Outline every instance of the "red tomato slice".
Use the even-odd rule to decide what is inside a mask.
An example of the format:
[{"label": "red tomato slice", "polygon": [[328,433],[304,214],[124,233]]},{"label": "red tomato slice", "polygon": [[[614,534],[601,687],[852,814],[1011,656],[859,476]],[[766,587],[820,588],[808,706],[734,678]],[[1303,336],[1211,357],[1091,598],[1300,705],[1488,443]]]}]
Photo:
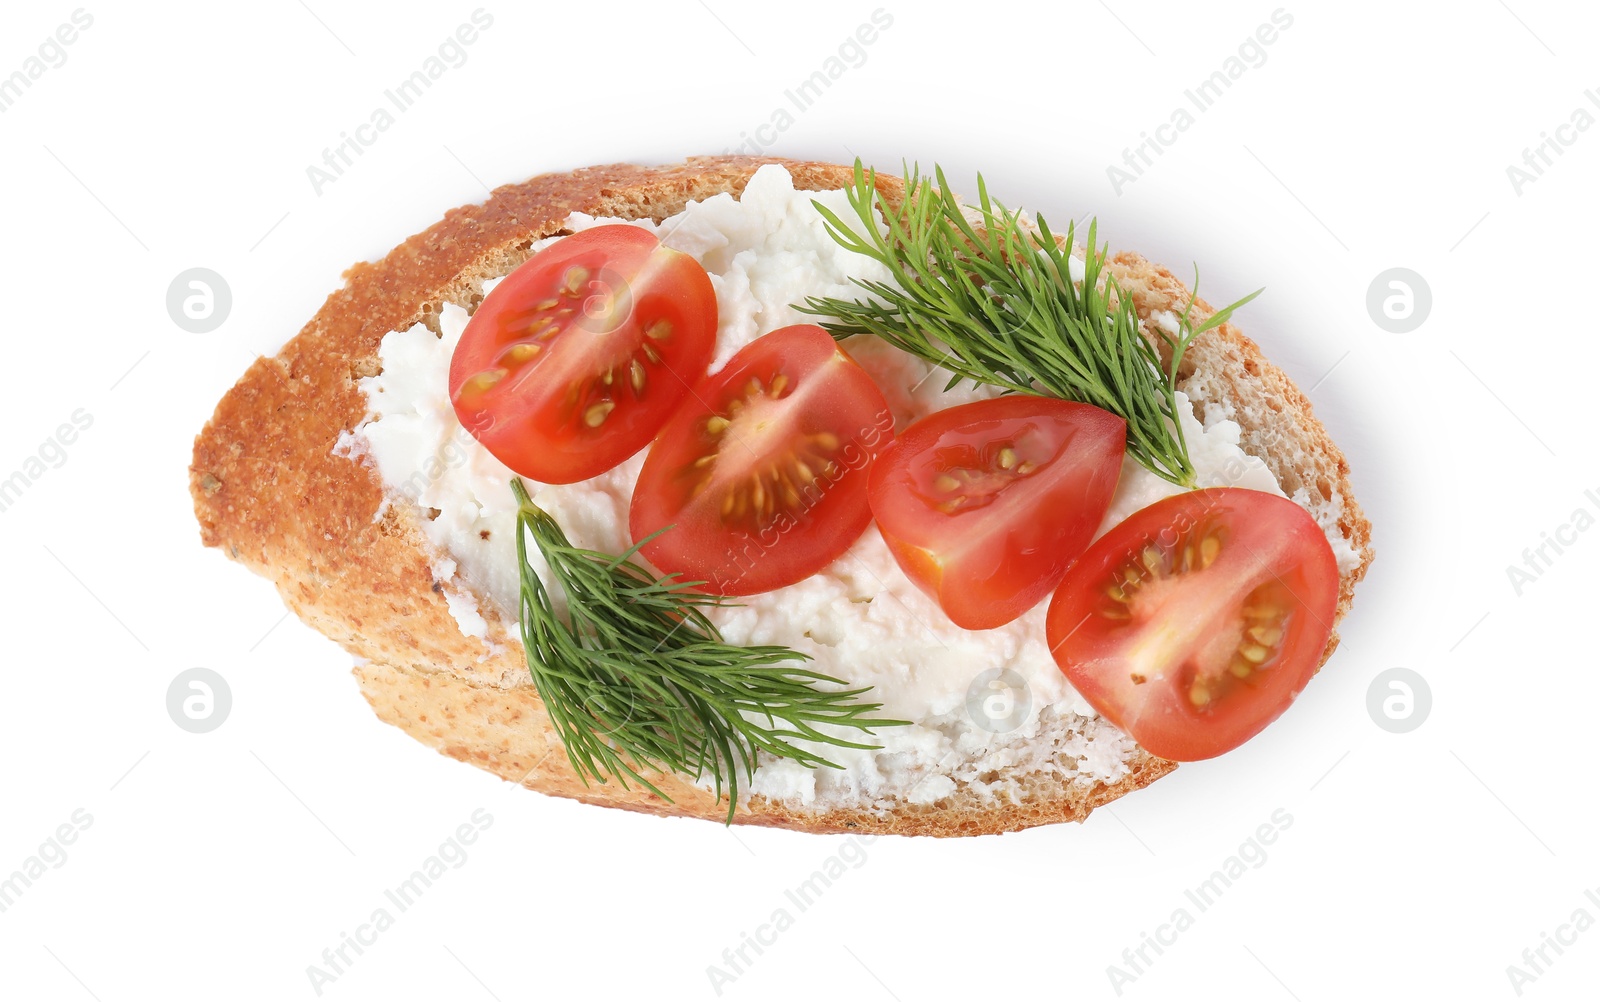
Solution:
[{"label": "red tomato slice", "polygon": [[893,440],[893,420],[885,400],[869,376],[819,326],[796,325],[771,332],[743,347],[722,370],[696,385],[689,402],[665,425],[645,460],[632,501],[629,526],[636,541],[673,525],[643,546],[642,553],[662,572],[681,574],[681,580],[706,582],[705,590],[726,595],[749,595],[801,581],[839,557],[865,530],[871,519],[867,498],[867,466]]},{"label": "red tomato slice", "polygon": [[470,320],[451,361],[449,390],[459,420],[488,450],[517,473],[545,483],[574,483],[605,472],[647,445],[710,364],[717,330],[716,298],[707,273],[692,257],[663,247],[655,236],[638,227],[612,224],[583,231],[544,248],[510,274],[484,300]]},{"label": "red tomato slice", "polygon": [[908,426],[870,467],[869,500],[880,531],[905,573],[938,603],[953,623],[967,629],[989,629],[1010,622],[1048,596],[1089,543],[1108,509],[1119,477],[1125,448],[1126,424],[1122,418],[1090,405],[1020,394],[966,404],[935,413]]},{"label": "red tomato slice", "polygon": [[1338,567],[1325,535],[1310,516],[1291,500],[1242,488],[1214,488],[1177,495],[1140,510],[1095,543],[1067,574],[1048,611],[1047,637],[1059,667],[1082,696],[1154,756],[1183,761],[1210,758],[1237,747],[1279,716],[1302,690],[1318,666],[1331,632],[1339,589]]}]

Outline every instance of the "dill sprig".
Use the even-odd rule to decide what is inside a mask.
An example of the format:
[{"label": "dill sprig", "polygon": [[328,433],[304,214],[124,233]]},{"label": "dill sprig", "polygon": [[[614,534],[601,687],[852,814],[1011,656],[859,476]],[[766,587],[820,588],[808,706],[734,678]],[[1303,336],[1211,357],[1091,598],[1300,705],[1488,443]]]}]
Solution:
[{"label": "dill sprig", "polygon": [[[745,647],[727,643],[703,610],[730,604],[729,598],[693,591],[702,582],[679,582],[674,574],[657,579],[631,559],[646,540],[617,556],[573,546],[554,518],[535,504],[518,478],[510,484],[519,504],[517,550],[521,581],[521,634],[532,679],[576,772],[585,783],[616,778],[626,790],[630,778],[670,803],[671,799],[641,774],[642,769],[680,773],[692,779],[709,776],[717,799],[728,796],[728,822],[732,822],[742,773],[752,779],[759,752],[794,760],[809,768],[837,765],[793,742],[799,740],[847,748],[877,748],[818,730],[818,725],[854,728],[870,734],[872,728],[907,723],[868,716],[882,705],[856,701],[871,688],[821,690],[815,683],[843,686],[841,680],[798,666],[810,657],[783,646]],[[536,545],[567,604],[565,617],[557,612],[549,589],[528,559],[528,539]]]},{"label": "dill sprig", "polygon": [[852,227],[816,201],[831,236],[845,248],[877,260],[891,272],[894,283],[856,280],[869,299],[808,298],[804,312],[838,319],[823,325],[839,338],[868,333],[953,373],[947,389],[966,379],[1020,392],[1091,403],[1126,419],[1128,453],[1158,476],[1185,487],[1195,486],[1195,474],[1177,415],[1176,379],[1185,351],[1195,337],[1223,323],[1258,292],[1215,313],[1196,327],[1190,322],[1193,294],[1180,319],[1177,336],[1150,325],[1170,352],[1165,368],[1156,346],[1141,333],[1134,303],[1105,268],[1110,249],[1098,246],[1095,222],[1090,223],[1080,280],[1071,278],[1076,226],[1059,241],[1041,214],[1029,225],[1020,214],[991,199],[981,175],[977,178],[978,204],[970,209],[957,199],[937,165],[932,179],[907,170],[902,204],[893,211],[876,197],[876,177],[857,160],[848,200],[860,223]]}]

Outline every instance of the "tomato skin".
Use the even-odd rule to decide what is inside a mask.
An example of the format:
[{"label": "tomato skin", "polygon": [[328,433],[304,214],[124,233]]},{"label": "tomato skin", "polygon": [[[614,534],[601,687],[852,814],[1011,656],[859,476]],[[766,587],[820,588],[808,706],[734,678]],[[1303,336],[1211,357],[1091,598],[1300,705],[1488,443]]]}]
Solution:
[{"label": "tomato skin", "polygon": [[716,297],[707,273],[691,256],[663,247],[654,235],[639,227],[617,224],[583,230],[542,249],[503,280],[476,309],[452,357],[449,388],[458,419],[486,448],[516,473],[544,483],[573,483],[604,473],[647,445],[710,363],[717,331]]},{"label": "tomato skin", "polygon": [[1110,505],[1121,471],[1127,427],[1124,419],[1094,406],[1044,397],[1013,395],[961,405],[931,414],[907,427],[870,468],[869,497],[880,532],[907,576],[938,603],[953,623],[966,629],[989,629],[1011,622],[1051,594],[1071,563],[1088,546]]},{"label": "tomato skin", "polygon": [[1082,697],[1153,755],[1182,762],[1210,758],[1239,746],[1283,713],[1317,670],[1331,634],[1339,592],[1338,566],[1326,537],[1308,513],[1285,497],[1239,488],[1213,488],[1173,496],[1140,510],[1092,545],[1068,573],[1047,611],[1047,638],[1059,666]]},{"label": "tomato skin", "polygon": [[681,580],[704,582],[705,591],[726,595],[747,595],[780,588],[816,573],[843,554],[867,528],[872,517],[866,495],[867,467],[893,439],[893,416],[872,379],[819,326],[797,325],[770,332],[745,346],[721,370],[698,383],[686,403],[662,429],[644,462],[630,508],[630,529],[636,542],[659,532],[640,552],[662,572],[679,574]]}]

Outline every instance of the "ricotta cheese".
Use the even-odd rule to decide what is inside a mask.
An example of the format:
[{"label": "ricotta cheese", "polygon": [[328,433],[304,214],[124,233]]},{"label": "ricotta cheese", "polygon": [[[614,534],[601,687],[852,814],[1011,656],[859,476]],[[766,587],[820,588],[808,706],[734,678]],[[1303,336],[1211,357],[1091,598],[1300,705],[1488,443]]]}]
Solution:
[{"label": "ricotta cheese", "polygon": [[[738,644],[782,644],[811,656],[813,668],[856,686],[871,686],[886,715],[915,723],[879,731],[880,750],[822,749],[839,768],[808,769],[788,760],[763,761],[749,790],[795,806],[888,807],[892,802],[937,803],[962,786],[985,797],[1010,797],[1038,776],[1114,783],[1124,775],[1135,745],[1074,691],[1051,659],[1044,637],[1045,602],[1007,626],[981,632],[957,628],[901,571],[875,528],[870,528],[842,558],[804,581],[710,613],[728,641]],[[514,546],[515,504],[507,483],[513,475],[458,424],[446,392],[450,358],[469,318],[466,309],[443,303],[438,335],[422,324],[386,335],[381,345],[382,372],[361,382],[371,410],[366,421],[340,440],[342,453],[374,463],[394,503],[413,503],[428,513],[422,528],[437,551],[433,568],[464,635],[487,638],[486,603],[508,623],[518,615],[519,589]],[[778,327],[811,320],[792,307],[810,295],[856,297],[853,279],[889,281],[880,264],[842,249],[827,233],[813,199],[850,219],[845,192],[797,192],[782,166],[760,167],[739,199],[722,193],[661,222],[634,222],[700,262],[708,270],[718,301],[719,325],[714,371],[745,344]],[[628,548],[627,513],[644,452],[584,483],[528,486],[535,501],[556,518],[576,545],[614,553]],[[935,410],[995,394],[993,388],[965,385],[945,391],[946,374],[874,338],[857,338],[844,345],[880,386],[900,427]],[[1180,394],[1179,413],[1201,486],[1234,485],[1283,494],[1265,464],[1240,450],[1240,426],[1214,412],[1201,422]],[[999,670],[1021,680],[1022,690],[1007,694],[1023,708],[1016,728],[997,733],[976,721],[967,704],[989,691],[973,688]],[[1101,532],[1148,504],[1179,491],[1129,459]],[[576,213],[565,222],[571,232],[618,221]]]}]

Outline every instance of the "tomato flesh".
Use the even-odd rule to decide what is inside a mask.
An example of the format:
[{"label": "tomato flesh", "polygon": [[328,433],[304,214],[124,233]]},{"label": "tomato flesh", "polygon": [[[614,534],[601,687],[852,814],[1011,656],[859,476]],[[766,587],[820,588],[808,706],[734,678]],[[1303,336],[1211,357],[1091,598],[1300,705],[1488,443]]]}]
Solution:
[{"label": "tomato flesh", "polygon": [[1210,758],[1239,746],[1283,713],[1318,668],[1332,629],[1339,588],[1337,563],[1323,531],[1301,507],[1282,497],[1240,488],[1212,488],[1173,496],[1140,510],[1095,543],[1071,569],[1052,600],[1047,619],[1047,638],[1059,667],[1083,697],[1154,756],[1181,761]]},{"label": "tomato flesh", "polygon": [[652,536],[640,552],[663,572],[681,574],[681,580],[705,582],[705,590],[726,595],[746,595],[783,587],[815,573],[840,556],[865,530],[871,519],[866,487],[868,463],[893,440],[893,421],[887,405],[871,378],[819,326],[798,324],[768,333],[741,349],[724,368],[696,385],[687,403],[663,427],[644,462],[630,508],[630,529],[636,541]]},{"label": "tomato flesh", "polygon": [[1094,406],[1049,398],[1017,395],[970,403],[939,411],[908,426],[870,468],[869,499],[880,531],[904,572],[938,603],[953,623],[967,629],[994,628],[1010,622],[1048,596],[1089,543],[1109,508],[1121,471],[1127,427],[1124,419]]},{"label": "tomato flesh", "polygon": [[449,391],[459,420],[486,448],[515,472],[546,484],[572,483],[604,473],[647,445],[710,363],[718,325],[715,294],[706,271],[691,257],[665,247],[646,229],[618,224],[584,230],[542,249],[500,283],[473,313],[451,360]]}]

